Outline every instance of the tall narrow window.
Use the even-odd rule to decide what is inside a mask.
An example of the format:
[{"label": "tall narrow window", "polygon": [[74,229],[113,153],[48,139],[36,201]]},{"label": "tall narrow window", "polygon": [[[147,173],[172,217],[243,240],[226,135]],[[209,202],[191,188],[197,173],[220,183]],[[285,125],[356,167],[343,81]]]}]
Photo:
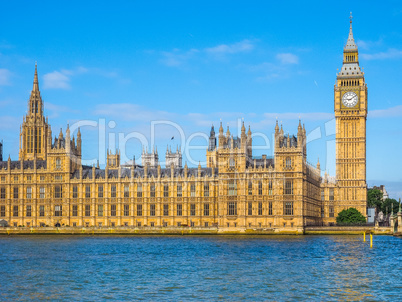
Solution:
[{"label": "tall narrow window", "polygon": [[75,185],[73,185],[72,188],[72,198],[74,199],[78,198],[78,187]]},{"label": "tall narrow window", "polygon": [[182,184],[177,184],[177,197],[182,197]]},{"label": "tall narrow window", "polygon": [[252,183],[251,180],[248,184],[248,195],[252,195],[253,191],[252,193]]},{"label": "tall narrow window", "polygon": [[195,216],[196,214],[196,204],[192,203],[190,205],[190,216]]},{"label": "tall narrow window", "polygon": [[334,217],[334,207],[330,206],[329,209],[329,217]]},{"label": "tall narrow window", "polygon": [[228,187],[228,195],[229,195],[233,196],[237,194],[237,188],[236,181],[234,180],[229,180]]},{"label": "tall narrow window", "polygon": [[155,216],[156,209],[155,204],[150,204],[150,216]]},{"label": "tall narrow window", "polygon": [[176,205],[177,209],[177,216],[182,216],[182,204],[180,203]]},{"label": "tall narrow window", "polygon": [[262,202],[259,202],[258,205],[258,215],[261,215],[259,216],[263,215],[263,209]]},{"label": "tall narrow window", "polygon": [[169,186],[170,185],[166,184],[164,186],[164,197],[169,197]]},{"label": "tall narrow window", "polygon": [[209,183],[204,183],[204,197],[209,197]]},{"label": "tall narrow window", "polygon": [[26,217],[31,217],[32,215],[32,206],[31,205],[27,205],[26,208]]},{"label": "tall narrow window", "polygon": [[286,160],[286,167],[287,169],[291,168],[292,164],[291,158],[289,157],[287,157]]},{"label": "tall narrow window", "polygon": [[78,206],[77,205],[73,205],[72,208],[72,216],[76,217],[77,215],[78,217]]},{"label": "tall narrow window", "polygon": [[128,204],[124,204],[124,216],[129,216],[129,205]]},{"label": "tall narrow window", "polygon": [[19,211],[19,209],[17,205],[15,206],[13,206],[13,215],[14,217],[18,217]]},{"label": "tall narrow window", "polygon": [[260,180],[258,183],[258,195],[262,195],[263,193],[263,188],[262,183]]},{"label": "tall narrow window", "polygon": [[4,205],[0,206],[0,217],[5,217],[6,209]]},{"label": "tall narrow window", "polygon": [[273,206],[272,202],[269,202],[268,215],[273,215]]},{"label": "tall narrow window", "polygon": [[111,216],[116,216],[116,205],[111,205]]},{"label": "tall narrow window", "polygon": [[91,189],[90,185],[86,185],[85,192],[85,198],[90,198],[91,196]]},{"label": "tall narrow window", "polygon": [[39,208],[39,215],[40,217],[44,217],[45,215],[45,206],[44,205],[40,205]]},{"label": "tall narrow window", "polygon": [[60,185],[56,185],[54,188],[54,198],[62,198],[62,187]]},{"label": "tall narrow window", "polygon": [[62,206],[60,205],[55,205],[54,212],[55,210],[55,214],[53,215],[58,216],[62,216]]},{"label": "tall narrow window", "polygon": [[14,199],[18,199],[19,197],[19,188],[18,187],[14,187],[13,190],[13,197]]},{"label": "tall narrow window", "polygon": [[153,198],[155,197],[155,185],[153,182],[150,186],[150,197]]},{"label": "tall narrow window", "polygon": [[334,200],[334,190],[335,189],[331,188],[329,190],[329,200],[332,201]]},{"label": "tall narrow window", "polygon": [[210,214],[210,204],[208,203],[204,203],[204,216],[209,216]]},{"label": "tall narrow window", "polygon": [[98,198],[103,198],[103,185],[98,185]]},{"label": "tall narrow window", "polygon": [[253,213],[252,208],[252,202],[248,202],[248,215],[252,216],[253,215],[252,211]]},{"label": "tall narrow window", "polygon": [[142,204],[137,204],[137,216],[142,216]]},{"label": "tall narrow window", "polygon": [[236,215],[237,215],[237,202],[231,201],[229,202],[228,203],[228,212],[227,214],[231,216]]},{"label": "tall narrow window", "polygon": [[190,195],[191,197],[195,197],[196,193],[196,187],[194,183],[191,183],[190,188]]},{"label": "tall narrow window", "polygon": [[168,204],[164,204],[163,207],[163,214],[164,216],[168,216],[169,214],[169,205]]},{"label": "tall narrow window", "polygon": [[0,199],[5,199],[6,197],[6,189],[7,188],[3,187],[1,188],[0,189]]},{"label": "tall narrow window", "polygon": [[[141,198],[143,195],[143,191],[142,184],[139,183],[137,186],[137,198]],[[151,188],[152,190],[152,186],[151,184]],[[151,189],[151,193],[152,195],[152,191]]]},{"label": "tall narrow window", "polygon": [[293,193],[293,181],[291,180],[286,180],[285,183],[285,194],[290,195],[294,194]]},{"label": "tall narrow window", "polygon": [[101,217],[103,216],[103,205],[98,205],[98,216]]},{"label": "tall narrow window", "polygon": [[324,201],[325,199],[325,193],[324,189],[321,189],[321,201]]},{"label": "tall narrow window", "polygon": [[130,197],[129,192],[129,186],[130,185],[126,184],[124,186],[124,197],[126,198]]},{"label": "tall narrow window", "polygon": [[116,198],[116,185],[111,185],[111,198]]},{"label": "tall narrow window", "polygon": [[26,197],[27,199],[31,199],[32,197],[32,188],[31,187],[27,187],[26,190],[27,190]]},{"label": "tall narrow window", "polygon": [[60,170],[61,168],[61,159],[60,158],[56,158],[56,170]]},{"label": "tall narrow window", "polygon": [[44,199],[45,197],[45,187],[40,187],[40,199]]},{"label": "tall narrow window", "polygon": [[85,205],[85,216],[91,216],[91,206],[89,205]]},{"label": "tall narrow window", "polygon": [[292,202],[288,201],[290,202],[285,202],[285,215],[293,215],[293,202]]}]

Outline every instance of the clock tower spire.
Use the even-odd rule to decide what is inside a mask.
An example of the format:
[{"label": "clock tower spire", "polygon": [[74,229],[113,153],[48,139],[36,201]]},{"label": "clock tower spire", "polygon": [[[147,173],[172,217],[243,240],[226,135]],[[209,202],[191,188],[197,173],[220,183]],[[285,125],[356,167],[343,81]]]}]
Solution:
[{"label": "clock tower spire", "polygon": [[336,123],[336,181],[338,189],[337,205],[335,208],[335,218],[340,211],[352,207],[357,209],[366,217],[367,196],[366,173],[366,130],[367,108],[367,86],[365,82],[364,74],[359,65],[358,48],[354,40],[352,26],[352,14],[350,17],[350,24],[349,35],[343,51],[343,64],[341,69],[337,76],[336,83],[334,87],[334,107]]}]

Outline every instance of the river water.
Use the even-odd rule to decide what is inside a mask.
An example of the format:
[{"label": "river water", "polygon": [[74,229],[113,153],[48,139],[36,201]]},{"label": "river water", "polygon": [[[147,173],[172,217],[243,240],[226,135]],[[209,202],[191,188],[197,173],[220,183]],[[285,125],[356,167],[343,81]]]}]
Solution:
[{"label": "river water", "polygon": [[160,301],[197,301],[201,300],[216,301],[298,301],[302,300],[317,301],[361,300],[372,301],[400,301],[402,296],[402,239],[389,236],[374,236],[374,245],[371,249],[368,242],[363,242],[363,236],[81,236],[28,236],[0,237],[0,301],[51,300],[87,301],[104,300],[130,301],[135,300]]}]

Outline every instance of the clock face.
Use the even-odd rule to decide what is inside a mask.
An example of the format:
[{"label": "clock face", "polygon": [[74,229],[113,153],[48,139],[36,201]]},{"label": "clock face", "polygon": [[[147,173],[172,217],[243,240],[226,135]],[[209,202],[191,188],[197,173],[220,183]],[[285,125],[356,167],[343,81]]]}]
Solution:
[{"label": "clock face", "polygon": [[344,94],[342,98],[342,103],[343,101],[344,106],[349,107],[353,107],[357,104],[358,100],[358,97],[356,93],[351,91],[349,91]]}]

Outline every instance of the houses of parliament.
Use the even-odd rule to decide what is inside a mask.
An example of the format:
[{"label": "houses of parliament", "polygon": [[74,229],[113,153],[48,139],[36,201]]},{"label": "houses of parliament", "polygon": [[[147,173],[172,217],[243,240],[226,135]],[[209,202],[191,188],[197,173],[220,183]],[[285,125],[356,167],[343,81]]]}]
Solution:
[{"label": "houses of parliament", "polygon": [[135,163],[121,164],[119,151],[107,153],[107,163],[104,169],[94,166],[86,166],[81,163],[83,140],[80,130],[73,136],[68,126],[64,134],[61,130],[53,139],[52,128],[44,114],[44,105],[40,92],[36,64],[32,91],[28,103],[28,111],[22,122],[19,140],[19,160],[0,159],[0,220],[5,220],[11,226],[39,227],[45,226],[94,227],[185,227],[243,229],[299,230],[310,225],[332,225],[340,211],[354,206],[366,217],[366,141],[367,87],[363,73],[360,68],[358,50],[353,37],[352,24],[350,20],[350,31],[343,53],[343,64],[336,78],[334,89],[334,110],[336,122],[336,177],[321,177],[319,161],[315,167],[307,162],[306,130],[300,121],[294,135],[285,134],[284,128],[277,122],[275,128],[274,157],[253,157],[251,128],[242,124],[240,137],[234,137],[228,128],[224,130],[221,123],[217,133],[212,125],[206,152],[207,166],[193,168],[183,165],[181,152],[166,150],[166,167],[161,167],[157,152],[142,152],[141,165]]}]

